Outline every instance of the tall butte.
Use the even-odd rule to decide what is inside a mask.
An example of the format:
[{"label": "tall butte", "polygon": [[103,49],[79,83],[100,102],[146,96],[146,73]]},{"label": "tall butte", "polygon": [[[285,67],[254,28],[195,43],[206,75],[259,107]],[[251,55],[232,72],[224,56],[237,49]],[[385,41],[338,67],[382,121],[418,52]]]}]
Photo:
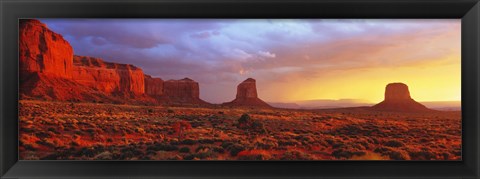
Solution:
[{"label": "tall butte", "polygon": [[266,107],[270,108],[271,106],[262,100],[258,98],[256,86],[256,80],[251,78],[248,78],[237,86],[237,92],[236,97],[233,101],[225,103],[223,105],[234,106],[257,107]]},{"label": "tall butte", "polygon": [[20,19],[19,38],[19,49],[20,71],[24,74],[40,73],[54,77],[60,77],[70,79],[72,78],[73,49],[67,41],[60,35],[48,29],[46,25],[35,19]]},{"label": "tall butte", "polygon": [[372,107],[374,110],[385,111],[411,112],[421,112],[434,111],[428,108],[412,99],[407,85],[403,83],[391,83],[386,86],[385,95],[385,100],[377,104]]},{"label": "tall butte", "polygon": [[188,78],[183,78],[185,79],[177,80],[169,80],[164,82],[163,85],[163,95],[165,95],[159,99],[163,99],[164,102],[172,104],[198,104],[203,105],[210,104],[206,102],[199,98],[199,83],[193,80]]}]

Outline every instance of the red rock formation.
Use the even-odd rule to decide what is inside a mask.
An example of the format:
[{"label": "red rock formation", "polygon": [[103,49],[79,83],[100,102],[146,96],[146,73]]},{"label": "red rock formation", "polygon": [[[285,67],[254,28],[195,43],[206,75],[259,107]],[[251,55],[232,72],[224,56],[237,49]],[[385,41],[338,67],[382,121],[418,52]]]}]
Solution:
[{"label": "red rock formation", "polygon": [[20,20],[20,91],[22,100],[30,98],[51,100],[98,101],[144,104],[159,103],[190,104],[209,104],[199,98],[199,83],[187,78],[180,80],[170,80],[165,82],[159,78],[145,77],[141,69],[129,64],[121,64],[106,62],[98,58],[81,56],[74,56],[72,47],[69,44],[62,36],[53,32],[38,20]]},{"label": "red rock formation", "polygon": [[258,107],[271,107],[271,106],[262,100],[258,98],[256,86],[256,80],[252,79],[253,78],[248,78],[237,86],[237,93],[236,97],[233,101],[226,103],[225,102],[224,105],[235,106]]},{"label": "red rock formation", "polygon": [[391,83],[386,86],[385,95],[385,100],[377,104],[372,107],[374,110],[387,111],[411,112],[420,112],[433,111],[427,108],[423,105],[417,102],[410,97],[409,89],[407,85],[402,83]]},{"label": "red rock formation", "polygon": [[19,70],[21,75],[28,75],[31,73],[40,73],[47,76],[53,76],[67,78],[72,78],[72,66],[73,50],[69,43],[60,35],[48,29],[46,25],[37,20],[27,19],[20,19],[19,36],[19,52],[20,68]]},{"label": "red rock formation", "polygon": [[102,92],[98,91],[66,78],[54,76],[50,76],[39,72],[31,73],[27,75],[23,75],[22,83],[20,83],[20,95],[21,99],[39,99],[48,100],[71,101],[79,101],[100,102],[123,103],[125,102],[122,99],[114,98],[111,96]]},{"label": "red rock formation", "polygon": [[152,77],[148,75],[144,75],[145,77],[145,93],[150,96],[162,96],[163,94],[163,89],[164,81],[160,78],[152,78]]},{"label": "red rock formation", "polygon": [[164,97],[168,103],[183,104],[209,104],[199,98],[199,86],[198,82],[195,82],[195,81],[188,78],[183,78],[185,79],[177,80],[169,80],[164,82],[163,91]]},{"label": "red rock formation", "polygon": [[144,94],[145,90],[144,75],[142,69],[136,67],[132,65],[126,64],[121,64],[106,62],[98,58],[81,56],[74,56],[73,80],[79,83],[90,87],[106,93],[115,94],[130,94],[139,95]]}]

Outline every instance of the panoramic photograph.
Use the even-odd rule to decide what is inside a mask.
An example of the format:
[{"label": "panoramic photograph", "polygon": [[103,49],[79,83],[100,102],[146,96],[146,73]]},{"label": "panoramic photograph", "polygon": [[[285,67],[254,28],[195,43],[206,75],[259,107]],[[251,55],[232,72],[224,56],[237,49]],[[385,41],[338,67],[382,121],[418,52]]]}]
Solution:
[{"label": "panoramic photograph", "polygon": [[19,19],[19,160],[178,160],[231,161],[246,160],[289,161],[369,160],[462,161],[461,68],[461,19],[79,19],[39,18],[35,19]]}]

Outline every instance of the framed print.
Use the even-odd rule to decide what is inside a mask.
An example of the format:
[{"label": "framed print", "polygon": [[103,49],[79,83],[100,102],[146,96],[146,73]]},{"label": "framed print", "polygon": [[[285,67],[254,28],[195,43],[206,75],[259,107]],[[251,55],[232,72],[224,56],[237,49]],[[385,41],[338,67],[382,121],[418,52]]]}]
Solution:
[{"label": "framed print", "polygon": [[370,178],[374,177],[395,178],[431,177],[438,178],[479,178],[478,64],[479,20],[479,1],[433,1],[416,2],[406,1],[260,1],[213,1],[193,2],[147,1],[143,2],[123,1],[6,1],[2,3],[1,138],[1,173],[4,178],[53,177],[174,177],[255,177]]},{"label": "framed print", "polygon": [[313,161],[336,160],[432,160],[462,161],[461,110],[461,90],[460,19],[387,19],[119,19],[19,19],[19,78],[19,160],[204,160],[209,161],[234,160]]}]

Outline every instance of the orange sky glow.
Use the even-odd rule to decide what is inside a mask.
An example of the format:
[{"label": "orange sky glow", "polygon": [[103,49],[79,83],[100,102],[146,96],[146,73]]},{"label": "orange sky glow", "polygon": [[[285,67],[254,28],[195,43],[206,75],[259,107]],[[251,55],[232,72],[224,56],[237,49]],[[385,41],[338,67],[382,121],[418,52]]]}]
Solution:
[{"label": "orange sky glow", "polygon": [[63,35],[73,46],[77,55],[94,56],[112,62],[133,64],[143,69],[145,73],[165,80],[172,79],[181,79],[187,77],[199,82],[201,98],[212,103],[220,103],[230,101],[235,98],[236,86],[247,78],[256,78],[259,97],[268,102],[290,102],[321,99],[353,99],[371,103],[382,102],[386,84],[399,81],[408,85],[412,98],[418,101],[461,101],[461,95],[461,20],[457,19],[315,19],[152,19],[133,19],[129,20],[113,19],[42,19],[49,27]]}]

